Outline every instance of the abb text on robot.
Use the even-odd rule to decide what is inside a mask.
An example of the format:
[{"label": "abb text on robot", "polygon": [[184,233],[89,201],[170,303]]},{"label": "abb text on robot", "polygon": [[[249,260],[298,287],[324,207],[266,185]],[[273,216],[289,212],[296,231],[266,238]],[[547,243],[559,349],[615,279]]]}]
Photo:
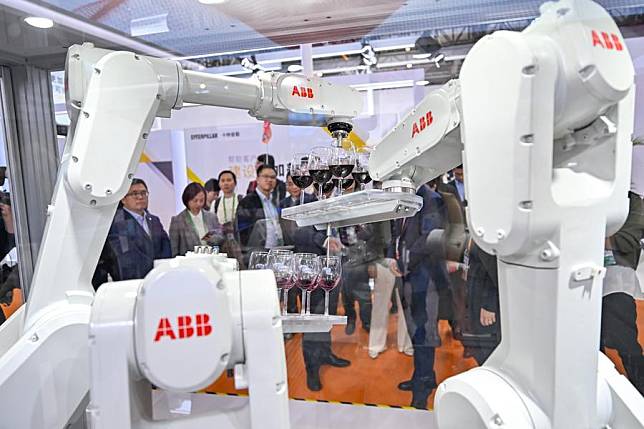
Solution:
[{"label": "abb text on robot", "polygon": [[412,139],[418,134],[423,131],[433,123],[433,118],[432,113],[433,112],[429,111],[417,121],[414,122],[412,129]]},{"label": "abb text on robot", "polygon": [[592,37],[593,47],[599,46],[605,49],[610,50],[623,51],[623,45],[618,35],[613,33],[599,32],[595,30],[592,30]]},{"label": "abb text on robot", "polygon": [[189,315],[177,316],[176,329],[172,324],[169,318],[160,318],[155,336],[154,342],[159,342],[166,336],[169,340],[186,339],[194,336],[198,337],[202,337],[210,335],[213,329],[210,323],[210,316],[205,313],[197,314],[193,317]]},{"label": "abb text on robot", "polygon": [[294,96],[298,96],[304,98],[314,98],[314,96],[313,89],[309,87],[303,87],[293,86],[292,92],[291,95]]}]

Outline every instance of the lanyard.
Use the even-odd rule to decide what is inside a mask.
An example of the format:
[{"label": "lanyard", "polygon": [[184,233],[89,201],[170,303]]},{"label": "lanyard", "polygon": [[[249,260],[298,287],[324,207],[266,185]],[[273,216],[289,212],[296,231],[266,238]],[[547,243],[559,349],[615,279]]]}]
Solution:
[{"label": "lanyard", "polygon": [[[221,202],[223,204],[224,216],[224,223],[228,223],[229,222],[227,214],[226,203],[225,204],[226,199],[225,195],[224,195]],[[232,210],[233,216],[235,212],[235,205],[236,199],[237,201],[236,195],[233,194]],[[234,220],[231,217],[230,221]]]}]

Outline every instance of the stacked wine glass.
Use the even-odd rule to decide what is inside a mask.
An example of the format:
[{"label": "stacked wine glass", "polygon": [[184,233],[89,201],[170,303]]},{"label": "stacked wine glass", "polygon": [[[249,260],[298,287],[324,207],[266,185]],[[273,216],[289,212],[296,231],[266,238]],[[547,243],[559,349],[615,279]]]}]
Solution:
[{"label": "stacked wine glass", "polygon": [[[364,190],[364,185],[371,181],[368,171],[368,163],[370,151],[367,147],[356,149],[350,141],[345,138],[344,145],[333,148],[324,146],[314,147],[310,153],[296,153],[290,163],[289,171],[294,184],[302,190],[307,188],[313,184],[318,194],[318,200],[323,199],[337,188],[338,195],[342,195],[343,191],[348,189],[355,183],[360,185],[360,190]],[[300,204],[304,204],[304,196],[302,192]]]}]

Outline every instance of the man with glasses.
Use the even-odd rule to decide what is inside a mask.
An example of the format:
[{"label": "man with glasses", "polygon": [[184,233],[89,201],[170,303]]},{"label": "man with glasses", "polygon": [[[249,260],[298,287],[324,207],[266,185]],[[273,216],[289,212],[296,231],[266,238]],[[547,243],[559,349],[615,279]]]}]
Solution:
[{"label": "man with glasses", "polygon": [[[272,192],[271,197],[273,204],[277,206],[286,196],[286,184],[281,180],[277,177],[276,182]],[[276,169],[275,160],[273,156],[267,153],[258,155],[256,160],[255,167],[256,171],[261,165],[267,165]],[[247,190],[247,194],[251,194],[255,192],[257,187],[257,182],[258,181],[254,180],[249,183]]]},{"label": "man with glasses", "polygon": [[252,249],[270,249],[284,244],[278,207],[273,201],[272,193],[276,186],[277,174],[275,168],[269,165],[261,165],[257,170],[256,189],[241,200],[237,213],[237,218],[241,244],[248,254]]},{"label": "man with glasses", "polygon": [[149,194],[147,186],[143,180],[134,178],[128,192],[121,202],[116,212],[92,282],[95,288],[106,282],[108,273],[114,281],[143,278],[153,267],[154,259],[171,258],[171,248],[169,238],[158,217],[151,214],[147,211]]}]

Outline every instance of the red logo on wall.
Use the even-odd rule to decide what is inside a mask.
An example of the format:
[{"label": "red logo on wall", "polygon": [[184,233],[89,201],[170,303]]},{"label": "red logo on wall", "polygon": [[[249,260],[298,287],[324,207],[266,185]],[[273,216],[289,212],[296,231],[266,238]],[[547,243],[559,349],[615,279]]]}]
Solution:
[{"label": "red logo on wall", "polygon": [[605,49],[610,50],[623,51],[623,46],[622,41],[618,35],[613,33],[599,32],[592,29],[592,37],[593,47],[599,46]]},{"label": "red logo on wall", "polygon": [[294,96],[298,96],[304,98],[314,98],[314,96],[313,89],[309,87],[303,87],[293,86],[292,94],[290,95]]},{"label": "red logo on wall", "polygon": [[154,342],[160,341],[163,337],[167,337],[171,340],[190,338],[194,336],[201,337],[210,335],[213,329],[210,323],[210,315],[203,313],[205,314],[196,314],[194,317],[194,326],[193,323],[193,317],[186,315],[177,317],[176,330],[173,326],[168,318],[161,318],[159,321],[157,330],[155,335]]},{"label": "red logo on wall", "polygon": [[433,123],[433,118],[432,113],[433,112],[429,111],[416,122],[414,122],[412,129],[412,139],[418,134],[427,128]]}]

